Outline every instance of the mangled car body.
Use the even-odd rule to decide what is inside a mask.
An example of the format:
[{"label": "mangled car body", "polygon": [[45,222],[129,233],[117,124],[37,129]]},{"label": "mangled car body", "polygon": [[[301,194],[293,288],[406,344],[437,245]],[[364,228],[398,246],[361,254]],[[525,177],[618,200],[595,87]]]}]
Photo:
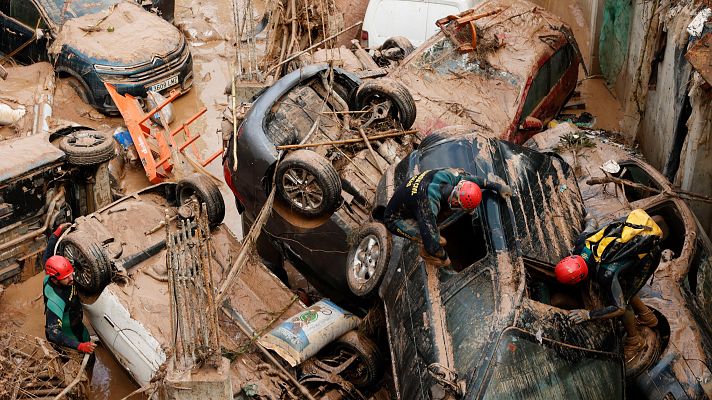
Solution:
[{"label": "mangled car body", "polygon": [[[712,397],[712,374],[708,363],[712,355],[712,338],[709,324],[712,271],[712,244],[684,199],[677,194],[667,179],[651,166],[608,138],[581,131],[569,124],[564,124],[534,137],[527,145],[541,151],[558,151],[569,164],[575,166],[588,217],[600,226],[636,208],[644,209],[651,215],[661,215],[670,231],[669,236],[661,245],[663,256],[653,276],[638,294],[644,303],[654,310],[658,318],[658,326],[654,328],[655,342],[648,344],[655,348],[655,357],[647,361],[647,366],[636,376],[629,377],[637,395],[650,399],[692,399]],[[561,143],[570,143],[572,137],[590,142],[587,147],[567,148]],[[621,179],[638,186],[619,185],[611,182],[610,177]]]},{"label": "mangled car body", "polygon": [[82,99],[104,113],[117,113],[116,108],[104,86],[104,82],[113,83],[119,92],[144,98],[148,90],[160,92],[177,87],[187,91],[192,85],[192,59],[188,44],[178,29],[155,15],[130,2],[111,0],[94,1],[84,0],[67,2],[66,15],[61,15],[66,3],[47,0],[32,0],[28,1],[5,1],[0,4],[0,26],[3,30],[0,40],[0,52],[12,55],[20,62],[29,63],[40,61],[51,61],[59,77],[65,78]]},{"label": "mangled car body", "polygon": [[441,32],[434,35],[407,57],[389,76],[405,86],[415,98],[418,114],[414,127],[424,134],[436,129],[451,125],[476,125],[482,133],[517,143],[522,143],[542,128],[564,105],[576,86],[580,54],[570,29],[556,16],[529,2],[520,0],[485,1],[454,19],[443,23]]},{"label": "mangled car body", "polygon": [[516,145],[478,135],[471,130],[453,127],[433,134],[396,167],[388,170],[380,182],[374,214],[378,218],[396,186],[419,172],[435,168],[456,167],[488,179],[498,177],[511,186],[514,195],[506,202],[495,193],[484,191],[482,203],[474,215],[459,213],[439,221],[442,234],[448,241],[446,248],[453,264],[453,269],[435,268],[425,264],[418,254],[419,244],[394,237],[386,274],[379,291],[384,303],[397,392],[401,399],[423,398],[548,399],[586,398],[595,399],[624,398],[624,365],[618,351],[618,340],[611,321],[598,321],[586,326],[573,325],[566,320],[567,310],[575,304],[561,301],[561,297],[541,295],[541,287],[549,287],[552,293],[563,294],[580,305],[591,306],[601,300],[593,293],[577,293],[559,285],[553,277],[553,263],[568,253],[568,247],[583,227],[583,206],[571,169],[558,158],[531,151]]}]

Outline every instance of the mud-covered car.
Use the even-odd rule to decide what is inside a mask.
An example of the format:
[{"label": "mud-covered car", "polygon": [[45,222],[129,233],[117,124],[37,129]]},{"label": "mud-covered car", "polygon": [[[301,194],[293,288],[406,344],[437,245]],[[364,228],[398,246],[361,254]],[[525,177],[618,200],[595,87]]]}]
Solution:
[{"label": "mud-covered car", "polygon": [[77,216],[87,214],[111,202],[110,180],[107,162],[115,156],[113,140],[109,135],[100,132],[76,128],[68,128],[54,133],[52,139],[57,138],[58,146],[53,145],[45,134],[0,141],[0,283],[7,284],[25,280],[42,270],[41,260],[46,244],[46,235],[52,228]]},{"label": "mud-covered car", "polygon": [[[599,226],[628,213],[631,209],[642,208],[652,215],[661,215],[670,232],[667,239],[661,243],[663,254],[661,261],[650,281],[638,294],[647,306],[654,310],[659,321],[653,332],[653,341],[648,343],[653,349],[651,357],[630,377],[633,395],[650,399],[689,399],[712,398],[712,373],[709,366],[712,355],[712,329],[710,325],[712,286],[712,245],[706,233],[683,198],[675,194],[674,188],[660,172],[612,140],[598,134],[590,134],[566,123],[536,136],[525,145],[541,151],[556,151],[577,170],[578,181],[590,220]],[[607,179],[606,175],[642,186],[615,187],[614,183],[599,184]],[[570,146],[585,141],[587,146]],[[650,329],[639,325],[639,329],[646,330]]]},{"label": "mud-covered car", "polygon": [[[402,61],[399,67],[389,73],[389,77],[404,85],[414,96],[418,112],[414,127],[424,134],[443,127],[453,125],[476,125],[483,134],[521,144],[538,131],[555,116],[571,95],[576,85],[580,60],[580,52],[569,27],[557,16],[528,1],[518,0],[495,0],[483,2],[467,12],[457,15],[464,21],[461,25],[455,20],[444,23],[441,31],[430,38]],[[475,31],[467,21],[483,15],[473,21]]]},{"label": "mud-covered car", "polygon": [[[210,226],[209,264],[214,287],[218,289],[230,271],[241,244],[221,222],[224,216],[224,205],[217,187],[208,176],[193,174],[175,183],[167,182],[149,187],[124,197],[87,216],[78,218],[57,244],[57,251],[71,260],[76,269],[75,281],[83,293],[82,302],[87,318],[105,346],[140,386],[147,387],[167,360],[175,344],[169,324],[171,316],[166,249],[166,217],[173,233],[185,221],[195,229],[195,218],[186,203],[195,199],[206,204],[207,219]],[[258,260],[252,259],[244,264],[219,307],[220,343],[224,354],[228,354],[235,360],[229,365],[234,394],[238,394],[246,385],[258,383],[254,389],[262,398],[279,398],[285,386],[293,386],[284,375],[264,374],[265,358],[245,344],[254,337],[248,337],[236,327],[236,320],[251,327],[254,335],[262,335],[289,318],[306,310],[305,305]],[[362,393],[358,391],[374,387],[382,373],[380,354],[370,340],[360,333],[351,330],[320,352],[315,359],[306,361],[290,372],[304,385],[318,393],[325,388],[334,393]],[[205,312],[204,305],[185,305],[197,312]],[[358,394],[342,398],[363,399]]]},{"label": "mud-covered car", "polygon": [[483,178],[504,180],[513,190],[512,198],[505,201],[495,192],[484,190],[482,203],[472,215],[460,212],[439,216],[440,231],[447,240],[447,249],[453,268],[436,268],[425,264],[420,257],[417,243],[393,236],[379,293],[383,300],[396,389],[399,399],[453,398],[476,399],[622,399],[625,391],[624,367],[617,332],[612,321],[594,321],[586,325],[574,325],[567,320],[567,309],[593,306],[601,301],[595,292],[577,291],[558,284],[553,275],[553,265],[564,255],[584,226],[584,208],[572,170],[559,158],[536,152],[511,143],[482,136],[469,129],[453,127],[444,131],[436,131],[403,161],[386,172],[379,184],[374,217],[379,219],[394,188],[420,172],[434,168],[456,167]]},{"label": "mud-covered car", "polygon": [[188,44],[179,30],[168,22],[130,2],[113,0],[92,1],[88,0],[61,1],[45,0],[13,1],[0,1],[0,53],[9,54],[22,63],[49,61],[53,64],[59,77],[65,78],[82,99],[104,113],[118,113],[103,83],[112,83],[121,94],[130,94],[137,97],[145,97],[148,90],[163,92],[178,87],[185,91],[193,85],[192,58]]},{"label": "mud-covered car", "polygon": [[[362,81],[349,72],[322,63],[301,68],[280,79],[257,98],[247,113],[235,137],[227,143],[224,161],[225,178],[236,197],[236,201],[245,229],[250,226],[265,203],[274,182],[276,193],[273,212],[263,229],[258,246],[259,253],[273,269],[285,256],[326,296],[338,301],[353,297],[348,290],[345,269],[346,261],[356,239],[353,234],[368,218],[381,171],[402,158],[413,148],[413,136],[402,131],[411,125],[416,116],[412,98],[403,87],[388,79]],[[325,145],[281,151],[278,146],[297,144],[305,140],[312,144],[346,140],[352,142],[335,146]],[[370,149],[364,144],[359,130],[370,137],[387,136],[369,141]]]}]

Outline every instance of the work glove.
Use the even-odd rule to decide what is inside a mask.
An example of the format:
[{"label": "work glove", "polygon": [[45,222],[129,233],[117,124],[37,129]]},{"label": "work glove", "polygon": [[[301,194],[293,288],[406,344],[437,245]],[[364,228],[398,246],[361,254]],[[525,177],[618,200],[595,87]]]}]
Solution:
[{"label": "work glove", "polygon": [[591,320],[590,315],[588,310],[580,309],[570,310],[568,317],[569,321],[573,322],[575,324],[579,324],[585,321]]},{"label": "work glove", "polygon": [[96,344],[92,342],[88,341],[90,342],[83,342],[78,345],[77,350],[82,353],[93,353],[94,349],[96,348]]},{"label": "work glove", "polygon": [[61,236],[62,232],[72,224],[70,222],[66,222],[61,224],[54,230],[53,235],[57,237]]}]

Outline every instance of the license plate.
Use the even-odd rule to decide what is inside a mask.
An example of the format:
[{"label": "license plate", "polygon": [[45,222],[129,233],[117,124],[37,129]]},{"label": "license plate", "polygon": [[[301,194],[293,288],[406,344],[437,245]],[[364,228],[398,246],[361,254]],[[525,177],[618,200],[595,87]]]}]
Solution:
[{"label": "license plate", "polygon": [[164,81],[153,85],[148,87],[148,91],[152,91],[159,92],[165,89],[178,84],[178,76],[177,75],[171,77]]}]

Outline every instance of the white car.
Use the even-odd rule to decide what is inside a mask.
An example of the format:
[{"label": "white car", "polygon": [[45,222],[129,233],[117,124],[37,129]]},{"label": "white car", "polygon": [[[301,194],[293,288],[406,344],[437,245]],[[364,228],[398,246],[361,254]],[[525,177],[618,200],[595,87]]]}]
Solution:
[{"label": "white car", "polygon": [[473,7],[481,0],[427,0],[423,1],[401,0],[370,0],[363,20],[361,39],[366,42],[369,48],[375,48],[382,45],[387,39],[396,36],[401,36],[409,39],[413,46],[417,47],[440,29],[434,24],[437,20],[448,15],[454,15]]}]

